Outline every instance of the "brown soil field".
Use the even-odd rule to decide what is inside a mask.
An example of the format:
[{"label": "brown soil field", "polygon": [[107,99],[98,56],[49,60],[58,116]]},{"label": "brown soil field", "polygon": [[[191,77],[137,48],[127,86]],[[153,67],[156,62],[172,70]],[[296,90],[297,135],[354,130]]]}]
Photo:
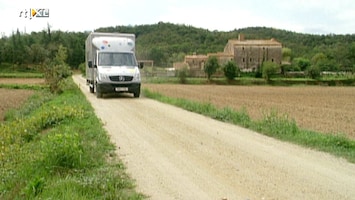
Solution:
[{"label": "brown soil field", "polygon": [[262,86],[230,86],[208,85],[188,85],[166,84],[144,84],[143,87],[170,97],[183,98],[206,103],[210,103],[220,108],[229,107],[238,110],[245,108],[252,119],[257,120],[262,118],[265,113],[269,114],[272,110],[276,110],[279,114],[286,115],[291,119],[295,120],[298,126],[305,129],[317,131],[329,134],[345,134],[350,138],[355,139],[355,87],[332,87],[310,86],[284,87]]},{"label": "brown soil field", "polygon": [[0,78],[0,84],[44,84],[45,82],[45,80],[40,78]]},{"label": "brown soil field", "polygon": [[[30,90],[14,89],[8,89],[0,88],[0,121],[3,121],[4,117],[4,114],[10,109],[15,109],[20,107],[28,98],[30,96],[35,92]],[[42,84],[44,83],[44,79],[32,78],[0,78],[0,84]]]},{"label": "brown soil field", "polygon": [[3,121],[5,113],[10,109],[15,109],[20,107],[28,98],[30,96],[35,92],[30,90],[12,89],[6,89],[0,88],[0,121]]}]

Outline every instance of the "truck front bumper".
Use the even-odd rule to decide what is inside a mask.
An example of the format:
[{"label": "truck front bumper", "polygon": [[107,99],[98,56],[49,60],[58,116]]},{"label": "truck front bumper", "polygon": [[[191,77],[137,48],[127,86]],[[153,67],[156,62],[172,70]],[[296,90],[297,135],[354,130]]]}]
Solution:
[{"label": "truck front bumper", "polygon": [[98,83],[96,86],[96,88],[97,92],[102,93],[113,93],[118,92],[135,93],[140,93],[140,91],[141,83],[136,83],[120,84],[102,83]]}]

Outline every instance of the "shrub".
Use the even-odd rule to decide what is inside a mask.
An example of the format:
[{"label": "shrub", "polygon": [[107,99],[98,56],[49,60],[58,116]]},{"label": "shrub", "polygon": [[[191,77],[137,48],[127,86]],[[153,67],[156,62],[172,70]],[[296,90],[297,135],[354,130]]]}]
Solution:
[{"label": "shrub", "polygon": [[311,78],[313,79],[317,79],[321,76],[320,72],[321,73],[320,67],[317,66],[317,65],[313,65],[309,67],[307,71],[307,75]]},{"label": "shrub", "polygon": [[51,92],[54,93],[60,93],[64,90],[61,87],[63,83],[63,80],[70,76],[71,75],[71,71],[69,67],[65,62],[67,58],[67,49],[61,45],[60,45],[57,53],[56,54],[54,59],[50,61],[48,61],[43,65],[42,65],[40,70],[44,73],[45,79],[48,84],[49,84]]},{"label": "shrub", "polygon": [[179,81],[181,84],[186,84],[187,82],[188,71],[186,67],[178,71],[178,75]]},{"label": "shrub", "polygon": [[217,69],[220,67],[218,61],[216,57],[212,56],[213,57],[209,57],[204,67],[204,71],[207,75],[208,80],[210,80],[212,75],[215,73],[216,73]]},{"label": "shrub", "polygon": [[86,74],[86,63],[84,62],[85,63],[81,63],[78,68],[79,68],[80,72],[84,75]]},{"label": "shrub", "polygon": [[227,62],[223,69],[225,77],[229,80],[233,80],[237,75],[238,71],[239,73],[239,68],[237,66],[235,62],[231,61]]},{"label": "shrub", "polygon": [[277,64],[270,61],[267,61],[263,63],[262,68],[262,75],[264,79],[268,81],[269,79],[270,81],[271,75],[275,74],[280,71],[280,67]]}]

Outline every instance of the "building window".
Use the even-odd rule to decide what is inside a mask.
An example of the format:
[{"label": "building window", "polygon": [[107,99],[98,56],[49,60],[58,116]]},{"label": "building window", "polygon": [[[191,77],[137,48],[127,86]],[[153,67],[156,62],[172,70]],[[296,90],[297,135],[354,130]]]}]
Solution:
[{"label": "building window", "polygon": [[250,58],[249,61],[252,62],[252,58]]},{"label": "building window", "polygon": [[243,61],[244,64],[245,62],[245,58],[244,57],[242,61]]}]

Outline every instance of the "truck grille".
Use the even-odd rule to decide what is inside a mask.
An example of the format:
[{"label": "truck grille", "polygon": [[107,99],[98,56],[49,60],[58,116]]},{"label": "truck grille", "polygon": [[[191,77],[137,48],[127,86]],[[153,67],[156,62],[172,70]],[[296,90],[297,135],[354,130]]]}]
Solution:
[{"label": "truck grille", "polygon": [[133,76],[109,76],[109,77],[111,81],[120,82],[131,81],[133,80]]}]

